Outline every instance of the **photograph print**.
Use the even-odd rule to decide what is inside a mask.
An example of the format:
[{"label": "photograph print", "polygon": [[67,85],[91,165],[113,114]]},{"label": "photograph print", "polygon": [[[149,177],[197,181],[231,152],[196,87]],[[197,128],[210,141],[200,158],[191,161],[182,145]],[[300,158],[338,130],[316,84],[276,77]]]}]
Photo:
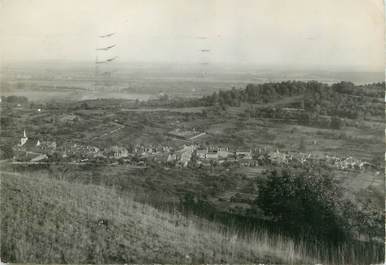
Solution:
[{"label": "photograph print", "polygon": [[7,264],[283,264],[383,264],[385,255],[385,182],[385,135],[384,4],[381,0],[34,0],[0,0],[0,261]]}]

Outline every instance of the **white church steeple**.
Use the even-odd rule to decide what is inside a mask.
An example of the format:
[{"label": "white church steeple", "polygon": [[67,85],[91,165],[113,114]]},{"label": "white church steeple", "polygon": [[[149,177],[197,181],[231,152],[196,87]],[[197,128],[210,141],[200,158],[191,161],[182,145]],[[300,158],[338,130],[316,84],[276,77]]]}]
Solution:
[{"label": "white church steeple", "polygon": [[27,142],[28,138],[26,134],[26,131],[24,130],[23,136],[20,140],[20,146],[22,146]]}]

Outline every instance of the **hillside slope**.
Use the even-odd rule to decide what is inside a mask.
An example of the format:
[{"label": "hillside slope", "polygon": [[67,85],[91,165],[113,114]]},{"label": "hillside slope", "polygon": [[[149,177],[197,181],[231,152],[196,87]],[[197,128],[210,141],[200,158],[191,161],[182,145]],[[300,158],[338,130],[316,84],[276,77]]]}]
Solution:
[{"label": "hillside slope", "polygon": [[1,259],[8,262],[55,263],[196,263],[228,263],[237,262],[274,263],[308,261],[299,251],[295,250],[292,242],[279,238],[271,238],[265,234],[251,236],[249,240],[239,238],[234,234],[222,231],[218,226],[199,220],[187,219],[178,214],[165,213],[143,204],[138,203],[127,197],[121,196],[114,190],[94,185],[76,184],[58,180],[1,172]]}]

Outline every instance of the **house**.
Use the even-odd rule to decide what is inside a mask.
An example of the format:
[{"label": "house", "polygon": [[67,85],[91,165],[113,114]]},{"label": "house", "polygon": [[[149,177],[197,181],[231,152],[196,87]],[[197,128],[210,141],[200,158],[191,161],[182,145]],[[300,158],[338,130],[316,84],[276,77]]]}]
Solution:
[{"label": "house", "polygon": [[170,152],[171,150],[172,149],[168,146],[162,146],[161,149],[162,152]]},{"label": "house", "polygon": [[177,158],[176,154],[169,154],[166,161],[169,162],[173,162],[177,160]]},{"label": "house", "polygon": [[39,150],[47,152],[52,152],[56,150],[57,146],[56,142],[54,141],[41,141],[40,143],[39,139],[36,144],[36,146]]},{"label": "house", "polygon": [[129,156],[129,153],[127,149],[123,147],[118,146],[114,146],[110,148],[109,152],[112,153],[113,153],[113,157],[117,159],[127,157]]},{"label": "house", "polygon": [[260,154],[257,158],[257,160],[260,161],[258,162],[262,164],[262,163],[266,162],[266,158],[267,159],[265,155],[264,154]]},{"label": "house", "polygon": [[32,162],[40,162],[49,158],[48,157],[46,154],[41,154],[35,157],[30,160]]},{"label": "house", "polygon": [[188,163],[191,159],[193,153],[196,147],[194,145],[190,145],[188,146],[184,145],[182,149],[178,151],[179,157],[179,159],[183,166],[187,166]]},{"label": "house", "polygon": [[214,151],[208,151],[208,153],[207,153],[205,158],[208,159],[216,159],[216,161],[219,157],[218,152],[217,150],[212,150]]},{"label": "house", "polygon": [[213,146],[209,148],[201,148],[196,150],[196,154],[198,158],[203,159],[213,159],[217,160],[223,158],[227,158],[233,155],[234,153],[229,151],[229,148],[227,147],[213,147]]},{"label": "house", "polygon": [[59,121],[63,123],[72,122],[73,122],[79,118],[76,115],[72,114],[63,114],[60,118],[59,116]]},{"label": "house", "polygon": [[251,150],[247,151],[236,151],[235,154],[236,158],[247,160],[252,160],[252,154]]},{"label": "house", "polygon": [[185,167],[187,166],[191,158],[191,154],[187,153],[189,152],[185,152],[181,154],[180,160],[181,164]]},{"label": "house", "polygon": [[271,162],[272,163],[282,164],[283,163],[287,163],[288,161],[287,157],[285,153],[282,153],[277,150],[277,151],[269,153],[268,158]]},{"label": "house", "polygon": [[219,158],[226,158],[232,155],[234,153],[227,151],[229,150],[218,150],[217,153]]},{"label": "house", "polygon": [[197,157],[201,159],[205,159],[208,152],[208,151],[207,147],[206,149],[197,149],[196,152]]}]

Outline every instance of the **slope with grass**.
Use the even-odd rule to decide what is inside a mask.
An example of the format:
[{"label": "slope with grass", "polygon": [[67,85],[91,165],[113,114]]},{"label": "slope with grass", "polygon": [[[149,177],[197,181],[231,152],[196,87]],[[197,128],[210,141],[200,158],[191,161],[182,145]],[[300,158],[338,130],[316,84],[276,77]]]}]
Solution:
[{"label": "slope with grass", "polygon": [[45,177],[36,177],[9,172],[1,172],[1,259],[8,262],[27,263],[186,263],[230,263],[234,262],[283,263],[316,262],[316,260],[307,258],[304,254],[305,250],[300,246],[295,247],[292,241],[278,236],[270,236],[265,233],[256,233],[247,238],[243,238],[214,224],[197,219],[184,217],[175,212],[162,212],[144,204],[137,203],[131,198],[118,194],[115,190],[99,186],[70,183]]}]

